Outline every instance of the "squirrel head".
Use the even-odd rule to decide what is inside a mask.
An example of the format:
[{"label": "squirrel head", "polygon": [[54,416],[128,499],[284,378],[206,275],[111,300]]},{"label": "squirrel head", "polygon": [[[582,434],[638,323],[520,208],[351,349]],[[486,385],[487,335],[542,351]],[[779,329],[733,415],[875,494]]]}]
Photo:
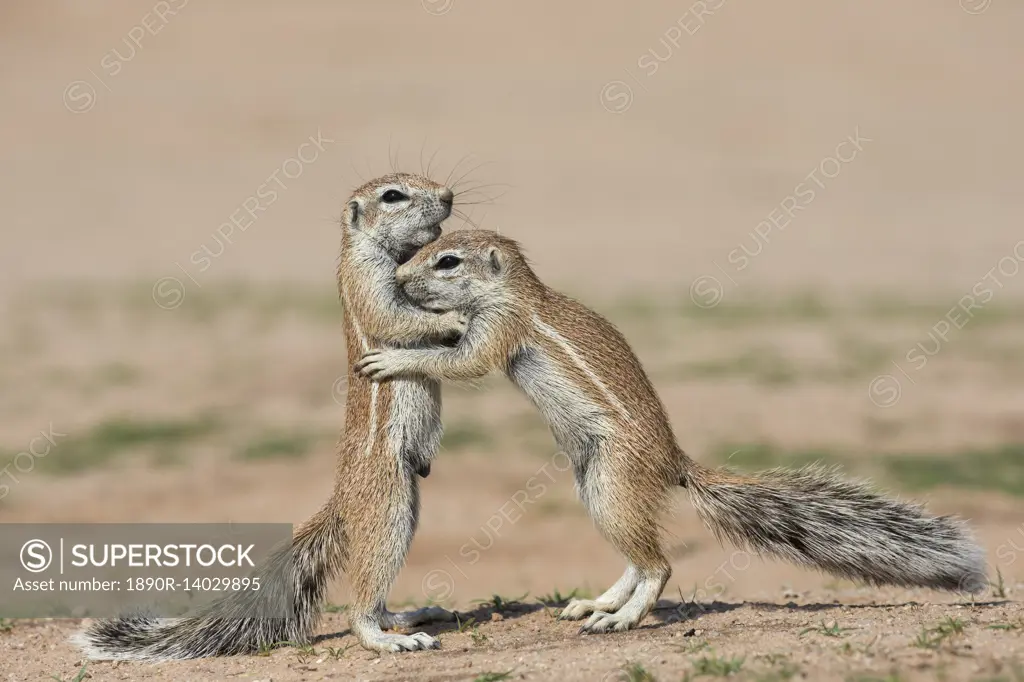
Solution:
[{"label": "squirrel head", "polygon": [[508,286],[509,280],[532,276],[518,243],[495,232],[475,229],[450,232],[417,252],[410,260],[399,267],[396,273],[397,281],[411,301],[423,308],[437,312],[458,311],[470,314],[478,312],[489,304],[500,302],[515,294],[515,289]]},{"label": "squirrel head", "polygon": [[397,263],[405,262],[420,248],[438,238],[441,233],[440,223],[451,215],[454,194],[450,189],[426,177],[404,173],[395,173],[372,180],[355,190],[347,203],[342,216],[343,229],[361,233],[378,243]]}]

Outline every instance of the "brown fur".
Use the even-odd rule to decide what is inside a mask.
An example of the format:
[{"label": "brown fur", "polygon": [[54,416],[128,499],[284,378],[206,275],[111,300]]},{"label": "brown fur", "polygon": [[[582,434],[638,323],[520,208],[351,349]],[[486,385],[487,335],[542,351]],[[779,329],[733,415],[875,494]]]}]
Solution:
[{"label": "brown fur", "polygon": [[[361,629],[367,625],[372,631],[374,620],[387,627],[386,597],[404,562],[418,518],[419,499],[417,473],[427,473],[440,437],[440,423],[433,442],[418,443],[392,439],[388,426],[396,407],[396,385],[374,385],[349,369],[345,427],[339,449],[334,497],[342,521],[344,553],[343,568],[351,583],[353,598],[349,613],[351,625],[365,647],[369,644]],[[338,277],[339,290],[345,310],[344,327],[350,369],[368,346],[412,344],[425,336],[439,341],[461,330],[458,314],[437,315],[401,304],[392,278],[398,260],[412,254],[421,244],[411,243],[399,234],[374,226],[386,223],[376,193],[380,188],[398,184],[423,195],[452,195],[446,188],[425,178],[401,174],[379,178],[356,190],[345,211]],[[440,390],[435,382],[417,380],[437,401],[435,418],[439,420]],[[368,239],[382,245],[385,262],[369,257],[365,247]],[[431,614],[444,615],[440,609],[432,609]]]},{"label": "brown fur", "polygon": [[[231,593],[206,615],[180,619],[159,619],[137,616],[97,622],[76,640],[92,658],[158,660],[252,653],[284,641],[302,644],[311,640],[329,584],[342,568],[351,580],[353,600],[348,614],[353,631],[363,646],[378,651],[397,651],[438,647],[438,641],[422,632],[408,635],[382,633],[382,629],[413,626],[428,620],[453,618],[451,614],[436,607],[398,614],[388,612],[384,606],[390,587],[402,566],[416,526],[419,504],[417,475],[427,475],[440,438],[440,386],[422,377],[383,385],[375,385],[349,370],[345,428],[339,442],[334,492],[323,508],[298,528],[290,546],[276,552],[262,571],[268,587],[256,593]],[[410,306],[398,292],[394,278],[398,263],[440,234],[440,222],[449,216],[453,195],[448,189],[424,177],[398,174],[381,177],[357,189],[347,203],[342,220],[342,245],[337,282],[344,309],[344,327],[350,368],[368,347],[409,344],[425,338],[439,342],[457,335],[465,328],[459,313],[435,314]],[[283,594],[290,595],[290,618],[268,618],[261,615],[271,611],[262,601]],[[384,202],[388,187],[404,194],[405,201]]]},{"label": "brown fur", "polygon": [[476,230],[450,233],[420,251],[396,273],[410,299],[437,312],[459,310],[470,317],[468,329],[456,348],[376,349],[364,355],[356,369],[377,381],[398,377],[421,376],[450,380],[473,379],[496,369],[504,372],[531,397],[551,426],[557,441],[573,461],[579,493],[602,533],[629,559],[630,566],[618,583],[596,600],[575,600],[562,615],[575,619],[593,613],[582,630],[594,632],[632,628],[651,609],[671,571],[660,542],[658,519],[676,485],[687,487],[700,516],[717,536],[761,552],[865,582],[926,586],[973,592],[984,585],[984,556],[958,519],[928,516],[921,508],[879,496],[863,484],[843,480],[833,472],[815,468],[741,476],[700,466],[679,448],[658,395],[625,338],[607,320],[576,301],[546,287],[533,272],[515,241],[492,232]]}]

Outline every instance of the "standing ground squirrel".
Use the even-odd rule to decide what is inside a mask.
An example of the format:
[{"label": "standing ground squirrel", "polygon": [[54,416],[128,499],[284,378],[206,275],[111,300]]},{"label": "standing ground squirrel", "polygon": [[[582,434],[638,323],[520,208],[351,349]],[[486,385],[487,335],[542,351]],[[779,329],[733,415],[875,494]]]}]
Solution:
[{"label": "standing ground squirrel", "polygon": [[847,578],[866,582],[976,592],[986,585],[985,557],[960,519],[929,516],[920,506],[881,497],[864,484],[846,480],[826,468],[777,469],[749,477],[707,468],[690,459],[677,444],[660,399],[623,335],[605,319],[581,304],[545,286],[532,271],[516,242],[489,231],[467,230],[450,233],[426,247],[396,271],[398,280],[411,300],[436,313],[459,311],[469,316],[469,328],[455,348],[384,349],[367,352],[355,369],[376,381],[422,375],[439,380],[465,380],[502,370],[543,413],[557,442],[572,460],[578,493],[602,534],[629,560],[628,569],[611,588],[594,600],[572,600],[560,616],[571,620],[590,616],[580,632],[623,630],[635,627],[656,603],[672,571],[660,544],[658,519],[674,486],[686,486],[699,516],[720,540]]},{"label": "standing ground squirrel", "polygon": [[[436,606],[403,613],[390,613],[385,607],[387,595],[404,561],[418,521],[419,501],[417,474],[426,477],[441,440],[441,394],[438,382],[418,377],[380,385],[351,372],[355,362],[369,347],[411,344],[426,338],[441,342],[461,334],[466,326],[460,313],[435,314],[413,306],[402,295],[395,281],[396,267],[441,234],[440,223],[451,215],[453,191],[424,177],[394,173],[371,181],[354,191],[343,212],[341,255],[337,276],[342,301],[349,367],[345,428],[339,444],[334,492],[328,502],[295,532],[292,544],[257,570],[263,572],[265,586],[257,593],[235,593],[214,605],[213,615],[176,619],[136,617],[99,621],[75,638],[92,658],[147,660],[178,659],[257,652],[283,642],[308,643],[317,624],[329,584],[341,568],[350,580],[354,598],[348,610],[351,629],[364,647],[378,652],[438,648],[438,640],[422,632],[409,635],[383,633],[382,628],[410,627],[432,620],[453,620],[453,614]],[[268,618],[268,601],[289,594],[291,618]]]}]

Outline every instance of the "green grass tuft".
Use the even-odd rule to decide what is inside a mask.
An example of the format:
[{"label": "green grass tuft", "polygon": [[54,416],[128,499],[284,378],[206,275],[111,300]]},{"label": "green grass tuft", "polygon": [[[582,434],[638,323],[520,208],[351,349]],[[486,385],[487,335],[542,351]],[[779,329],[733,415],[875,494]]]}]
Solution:
[{"label": "green grass tuft", "polygon": [[882,460],[887,475],[902,487],[912,491],[925,490],[941,486],[949,486],[967,489],[1000,491],[1015,496],[1024,496],[1024,444],[1012,444],[988,450],[974,449],[951,455],[893,455]]},{"label": "green grass tuft", "polygon": [[476,448],[485,449],[493,445],[493,438],[491,432],[481,423],[474,421],[460,421],[445,427],[441,443],[441,448],[457,452]]},{"label": "green grass tuft", "polygon": [[1010,444],[990,449],[977,449],[947,453],[877,453],[868,458],[854,456],[841,451],[818,448],[798,448],[786,449],[770,443],[754,443],[745,445],[724,445],[715,449],[715,458],[723,465],[746,471],[756,471],[776,467],[794,468],[809,464],[841,465],[846,469],[868,475],[876,473],[899,489],[912,492],[944,487],[1000,492],[1024,498],[1024,444]]},{"label": "green grass tuft", "polygon": [[499,613],[503,613],[513,607],[522,604],[524,599],[528,598],[529,594],[528,592],[518,597],[507,598],[495,593],[490,600],[473,600],[473,603],[476,603],[485,608],[490,608]]},{"label": "green grass tuft", "polygon": [[920,648],[929,649],[937,649],[941,644],[950,639],[963,634],[965,625],[959,618],[947,617],[936,626],[922,630],[914,641],[914,645]]},{"label": "green grass tuft", "polygon": [[674,378],[690,379],[697,378],[746,377],[759,384],[773,386],[794,383],[799,377],[800,373],[795,363],[775,349],[766,347],[760,347],[745,351],[733,358],[699,361],[682,365],[671,373]]},{"label": "green grass tuft", "polygon": [[102,384],[114,386],[123,386],[137,384],[142,374],[139,369],[121,362],[117,362],[104,365],[97,370],[97,378]]},{"label": "green grass tuft", "polygon": [[588,592],[577,587],[567,594],[563,594],[556,588],[552,593],[539,596],[535,599],[543,605],[549,607],[561,607],[567,605],[570,600],[577,598],[584,599],[589,598]]},{"label": "green grass tuft", "polygon": [[75,676],[66,680],[61,676],[51,675],[51,679],[55,680],[58,682],[83,682],[86,678],[92,676],[87,671],[87,664],[83,664]]},{"label": "green grass tuft", "polygon": [[693,673],[698,676],[702,675],[709,676],[726,677],[737,673],[742,669],[745,659],[741,657],[705,656],[698,659],[694,662],[694,666]]},{"label": "green grass tuft", "polygon": [[842,637],[845,633],[849,631],[849,628],[841,628],[836,620],[829,625],[823,620],[819,626],[811,627],[806,628],[799,633],[801,636],[810,632],[816,632],[828,637]]},{"label": "green grass tuft", "polygon": [[41,470],[57,474],[69,474],[109,464],[122,455],[142,450],[157,451],[166,458],[169,451],[207,437],[218,430],[220,422],[207,416],[192,419],[174,420],[141,420],[117,418],[102,422],[83,434],[73,434],[57,439],[45,457],[35,457],[34,464]]},{"label": "green grass tuft", "polygon": [[630,663],[623,667],[622,674],[620,678],[623,682],[657,682],[655,676],[644,668],[640,663]]},{"label": "green grass tuft", "polygon": [[295,432],[276,432],[266,433],[250,441],[237,452],[237,458],[255,461],[275,459],[290,459],[303,457],[310,453],[318,439],[307,431],[297,431]]}]

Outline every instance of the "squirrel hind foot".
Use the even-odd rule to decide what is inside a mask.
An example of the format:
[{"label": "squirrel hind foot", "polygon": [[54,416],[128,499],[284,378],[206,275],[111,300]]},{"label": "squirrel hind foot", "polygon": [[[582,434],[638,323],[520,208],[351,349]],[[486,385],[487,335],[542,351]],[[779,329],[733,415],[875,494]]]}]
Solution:
[{"label": "squirrel hind foot", "polygon": [[635,628],[652,609],[661,593],[668,578],[666,573],[665,575],[647,577],[641,579],[624,605],[613,613],[602,611],[595,611],[579,630],[579,634],[588,634],[625,631]]},{"label": "squirrel hind foot", "polygon": [[609,613],[601,611],[595,611],[585,623],[579,628],[579,634],[593,634],[625,631],[635,628],[643,617],[639,614],[625,612]]},{"label": "squirrel hind foot", "polygon": [[580,620],[595,613],[614,613],[618,607],[614,604],[597,600],[577,599],[572,599],[562,610],[559,614],[558,620]]},{"label": "squirrel hind foot", "polygon": [[415,633],[410,635],[390,634],[381,632],[366,639],[362,644],[368,650],[386,653],[395,653],[420,650],[439,649],[441,644],[439,640],[423,632]]},{"label": "squirrel hind foot", "polygon": [[381,624],[383,628],[389,629],[414,627],[433,622],[451,622],[456,620],[456,615],[452,612],[437,606],[431,606],[409,611],[399,612],[385,611],[381,619]]}]

